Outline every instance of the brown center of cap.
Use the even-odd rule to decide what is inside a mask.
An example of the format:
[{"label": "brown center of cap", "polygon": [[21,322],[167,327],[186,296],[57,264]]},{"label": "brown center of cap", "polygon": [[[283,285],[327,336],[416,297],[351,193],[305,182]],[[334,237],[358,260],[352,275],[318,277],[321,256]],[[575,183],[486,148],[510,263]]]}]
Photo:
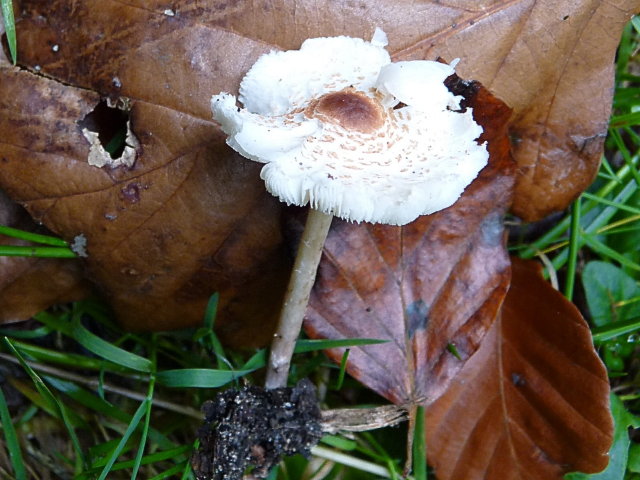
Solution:
[{"label": "brown center of cap", "polygon": [[341,91],[327,94],[320,97],[315,105],[312,105],[313,111],[310,116],[316,116],[322,119],[335,122],[345,129],[366,133],[370,133],[381,127],[384,123],[383,110],[381,105],[373,99],[360,92],[350,89],[346,89]]}]

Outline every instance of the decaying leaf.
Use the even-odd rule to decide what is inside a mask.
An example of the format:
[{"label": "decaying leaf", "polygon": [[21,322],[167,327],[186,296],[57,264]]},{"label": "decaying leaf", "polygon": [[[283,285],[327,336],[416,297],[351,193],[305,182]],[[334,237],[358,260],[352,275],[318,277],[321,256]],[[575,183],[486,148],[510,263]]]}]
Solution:
[{"label": "decaying leaf", "polygon": [[[207,123],[191,117],[173,115],[171,110],[142,102],[136,103],[130,114],[141,144],[139,155],[132,168],[99,168],[88,163],[90,147],[79,123],[99,105],[99,97],[90,91],[72,88],[27,72],[4,69],[2,87],[12,93],[0,100],[3,115],[0,120],[5,142],[2,158],[2,185],[8,193],[25,205],[33,216],[69,241],[82,233],[87,239],[87,264],[91,277],[100,285],[125,324],[137,328],[167,328],[201,321],[208,296],[218,289],[223,300],[221,321],[230,310],[240,319],[247,317],[247,323],[237,322],[229,328],[249,328],[252,320],[264,323],[260,310],[273,310],[279,299],[280,276],[286,261],[283,257],[276,204],[265,191],[254,167],[237,159],[224,149],[218,133]],[[233,336],[249,343],[252,339],[234,331]],[[21,108],[14,107],[16,97],[21,98]]]},{"label": "decaying leaf", "polygon": [[[443,392],[448,382],[473,354],[495,318],[509,282],[509,263],[504,245],[502,217],[509,204],[513,183],[513,168],[506,131],[510,110],[478,85],[453,81],[450,86],[455,93],[465,95],[466,104],[473,107],[474,119],[485,129],[481,140],[488,141],[490,163],[453,206],[432,215],[422,217],[403,227],[363,224],[357,225],[335,220],[325,245],[325,250],[307,314],[306,329],[311,336],[325,338],[376,338],[390,340],[389,343],[352,349],[349,358],[348,371],[366,385],[399,404],[420,398],[435,399]],[[333,358],[339,361],[343,350],[330,351]]]},{"label": "decaying leaf", "polygon": [[588,326],[576,308],[543,280],[535,263],[514,259],[512,283],[498,320],[494,323],[481,346],[451,383],[447,391],[427,409],[426,427],[429,460],[435,468],[439,480],[478,480],[488,478],[507,480],[546,480],[561,479],[563,474],[572,471],[592,473],[602,470],[608,463],[607,453],[612,441],[613,427],[609,407],[609,387],[606,370],[594,350]]},{"label": "decaying leaf", "polygon": [[[33,315],[53,305],[83,299],[89,292],[89,287],[83,279],[82,268],[79,262],[67,259],[57,259],[10,257],[0,257],[0,324],[27,320]],[[0,225],[11,226],[26,230],[35,230],[36,226],[23,209],[12,202],[0,191]],[[0,245],[23,245],[27,243],[0,235]]]},{"label": "decaying leaf", "polygon": [[[462,58],[458,68],[464,78],[477,78],[515,109],[516,157],[521,167],[516,199],[516,212],[529,220],[565,206],[586,185],[595,172],[609,109],[612,59],[621,27],[640,0],[560,2],[544,1],[429,3],[403,1],[352,2],[281,0],[264,2],[160,1],[16,0],[20,70],[5,62],[0,73],[0,131],[2,136],[0,186],[42,223],[68,240],[81,233],[87,238],[87,273],[107,296],[123,324],[131,328],[168,328],[200,322],[208,296],[217,289],[221,294],[221,334],[240,343],[265,341],[282,292],[289,263],[283,251],[280,230],[281,208],[264,190],[257,167],[231,153],[210,117],[209,98],[220,91],[236,92],[240,80],[259,55],[275,48],[296,48],[308,37],[346,34],[369,39],[376,25],[388,33],[395,58]],[[128,102],[131,132],[139,142],[132,167],[89,166],[90,143],[82,133],[83,122],[102,100]]]}]

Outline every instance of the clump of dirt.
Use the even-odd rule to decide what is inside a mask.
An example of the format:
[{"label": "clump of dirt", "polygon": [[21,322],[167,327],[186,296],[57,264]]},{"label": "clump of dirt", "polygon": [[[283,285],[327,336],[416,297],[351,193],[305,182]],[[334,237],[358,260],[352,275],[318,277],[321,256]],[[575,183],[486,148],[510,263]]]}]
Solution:
[{"label": "clump of dirt", "polygon": [[312,447],[317,444],[323,434],[320,419],[320,410],[317,402],[315,387],[307,380],[301,380],[296,386],[268,390],[255,386],[246,386],[240,389],[230,389],[219,394],[214,400],[206,402],[202,408],[206,421],[199,431],[200,447],[192,459],[192,466],[198,480],[240,480],[248,466],[254,466],[253,475],[259,478],[266,477],[270,468],[281,460],[283,456],[299,453],[308,456]]}]

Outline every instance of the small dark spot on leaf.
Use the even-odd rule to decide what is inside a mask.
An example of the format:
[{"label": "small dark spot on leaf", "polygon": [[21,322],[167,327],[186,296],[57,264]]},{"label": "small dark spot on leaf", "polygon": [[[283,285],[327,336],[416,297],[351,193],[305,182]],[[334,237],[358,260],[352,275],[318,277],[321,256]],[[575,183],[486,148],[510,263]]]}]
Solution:
[{"label": "small dark spot on leaf", "polygon": [[416,331],[425,329],[428,322],[429,306],[421,299],[410,304],[406,309],[407,325],[409,338],[413,337]]},{"label": "small dark spot on leaf", "polygon": [[522,375],[518,373],[512,373],[511,376],[511,380],[514,385],[518,387],[521,387],[526,385],[526,381],[523,375]]},{"label": "small dark spot on leaf", "polygon": [[521,143],[522,141],[522,137],[518,134],[514,132],[510,132],[509,137],[510,143],[515,146]]},{"label": "small dark spot on leaf", "polygon": [[140,202],[140,193],[141,185],[138,183],[130,183],[121,189],[121,198],[129,203],[134,204]]},{"label": "small dark spot on leaf", "polygon": [[502,216],[496,213],[487,216],[481,226],[482,242],[490,246],[500,245],[503,241],[503,233]]}]

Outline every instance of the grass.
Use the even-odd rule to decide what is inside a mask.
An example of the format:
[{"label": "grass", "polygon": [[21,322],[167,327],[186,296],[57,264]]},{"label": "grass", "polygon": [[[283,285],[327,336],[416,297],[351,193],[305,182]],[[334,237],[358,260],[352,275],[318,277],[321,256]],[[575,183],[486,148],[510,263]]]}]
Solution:
[{"label": "grass", "polygon": [[[210,388],[241,384],[245,379],[260,384],[259,373],[265,362],[265,351],[241,352],[225,350],[214,333],[218,296],[212,295],[201,328],[168,333],[134,334],[121,331],[111,320],[107,307],[94,299],[55,307],[20,325],[0,328],[1,373],[7,381],[0,392],[0,416],[3,425],[2,448],[7,460],[0,459],[0,478],[46,478],[47,474],[79,479],[194,479],[188,462],[201,416],[198,407],[214,394]],[[640,76],[636,75],[640,21],[636,18],[626,27],[619,49],[614,109],[602,167],[595,182],[548,231],[534,239],[514,238],[510,243],[511,252],[526,258],[540,258],[546,265],[546,276],[560,284],[560,290],[579,305],[591,321],[594,341],[609,371],[613,388],[612,405],[616,422],[615,461],[602,475],[571,474],[568,479],[640,480],[640,444],[630,440],[626,427],[640,427],[636,413],[640,411],[639,365],[637,360],[640,338],[640,251],[637,245],[640,232],[640,134],[636,131],[640,120]],[[327,436],[315,450],[315,458],[290,457],[269,477],[274,480],[329,479],[401,478],[406,431],[401,428],[378,432],[366,432],[353,437]],[[343,373],[348,353],[339,367],[328,362],[319,349],[372,342],[366,339],[332,342],[301,339],[297,345],[292,377],[310,376],[320,387],[323,401],[335,405],[347,394],[359,405],[381,401]],[[0,248],[0,255],[75,256],[66,243],[59,239],[0,227],[0,233],[32,244]],[[429,479],[420,430],[415,437],[414,479]],[[15,54],[15,29],[5,26],[14,60]],[[11,23],[9,0],[1,0],[5,21]]]},{"label": "grass", "polygon": [[17,61],[17,48],[16,33],[12,1],[10,0],[0,0],[0,7],[4,22],[4,28],[11,57],[12,62],[15,65]]},{"label": "grass", "polygon": [[[10,327],[0,329],[5,341],[0,356],[5,365],[16,365],[7,377],[12,388],[26,397],[33,411],[26,417],[14,419],[14,432],[22,432],[22,442],[9,428],[5,433],[6,448],[11,454],[13,473],[29,471],[29,478],[40,478],[37,465],[26,462],[22,451],[31,447],[23,436],[45,418],[55,419],[53,437],[66,444],[67,451],[43,449],[57,463],[56,468],[78,478],[170,478],[192,478],[188,461],[193,445],[193,438],[202,418],[198,406],[213,394],[211,389],[231,384],[240,385],[240,379],[265,366],[266,357],[264,349],[253,352],[225,352],[213,331],[217,297],[213,295],[203,328],[163,334],[135,335],[123,332],[111,323],[108,313],[99,302],[90,300],[40,313],[33,320],[17,329]],[[333,465],[352,463],[361,471],[380,474],[392,468],[397,478],[403,466],[371,437],[355,442],[339,437],[327,437],[317,453]],[[355,382],[344,378],[344,369],[329,364],[319,351],[331,347],[378,343],[367,339],[320,341],[302,339],[296,347],[298,361],[294,366],[298,376],[311,371],[316,376],[326,376],[328,390],[334,392],[332,385],[344,382],[343,388],[355,388]],[[1,402],[0,415],[8,415],[7,402]],[[301,459],[293,459],[291,469],[300,468]]]}]

